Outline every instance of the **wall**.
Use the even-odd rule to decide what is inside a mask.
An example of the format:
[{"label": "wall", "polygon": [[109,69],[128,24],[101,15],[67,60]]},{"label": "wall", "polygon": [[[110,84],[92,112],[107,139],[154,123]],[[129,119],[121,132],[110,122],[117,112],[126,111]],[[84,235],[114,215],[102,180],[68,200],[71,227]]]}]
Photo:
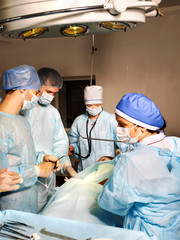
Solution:
[{"label": "wall", "polygon": [[[97,84],[104,86],[104,108],[108,111],[113,113],[116,105],[122,96],[128,92],[139,92],[144,94],[153,99],[160,109],[167,122],[167,134],[180,136],[180,122],[179,124],[180,115],[179,111],[180,101],[179,95],[180,83],[179,79],[180,73],[180,63],[179,59],[180,45],[180,34],[178,22],[180,24],[180,8],[176,7],[168,10],[164,9],[164,17],[153,18],[149,18],[145,24],[137,27],[136,29],[128,30],[126,33],[120,32],[102,35],[95,35],[95,46],[98,49],[94,56],[94,73],[96,77]],[[90,75],[91,51],[91,45],[92,43],[91,36],[84,36],[86,37],[72,38],[36,39],[22,41],[24,40],[4,39],[0,38],[0,48],[1,56],[0,58],[1,74],[6,70],[17,65],[24,64],[34,65],[36,69],[46,66],[54,68],[60,72],[62,76],[85,75]]]}]

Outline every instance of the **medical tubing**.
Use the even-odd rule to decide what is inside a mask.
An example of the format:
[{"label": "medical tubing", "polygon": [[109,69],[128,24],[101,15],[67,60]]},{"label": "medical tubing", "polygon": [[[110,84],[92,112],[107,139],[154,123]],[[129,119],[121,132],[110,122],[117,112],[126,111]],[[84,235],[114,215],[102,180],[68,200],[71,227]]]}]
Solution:
[{"label": "medical tubing", "polygon": [[[106,141],[115,142],[121,142],[122,144],[122,141],[118,140],[111,139],[107,139],[95,138],[88,138],[91,140]],[[81,137],[83,139],[87,139],[87,137],[82,137],[84,136],[79,135],[79,139]]]},{"label": "medical tubing", "polygon": [[79,152],[79,154],[74,152],[73,154],[74,154],[80,157],[80,159],[85,159],[89,157],[91,153],[91,138],[92,140],[91,135],[91,133],[96,124],[97,120],[96,118],[96,120],[91,128],[88,135],[88,128],[89,118],[86,123],[86,136],[88,136],[84,139],[87,139],[88,145],[88,153],[85,157],[81,156],[80,144],[79,137],[78,138]]},{"label": "medical tubing", "polygon": [[37,182],[44,186],[47,190],[47,191],[50,190],[54,195],[55,191],[55,190],[51,188],[47,185],[47,181],[45,184],[43,183],[39,180],[37,180]]}]

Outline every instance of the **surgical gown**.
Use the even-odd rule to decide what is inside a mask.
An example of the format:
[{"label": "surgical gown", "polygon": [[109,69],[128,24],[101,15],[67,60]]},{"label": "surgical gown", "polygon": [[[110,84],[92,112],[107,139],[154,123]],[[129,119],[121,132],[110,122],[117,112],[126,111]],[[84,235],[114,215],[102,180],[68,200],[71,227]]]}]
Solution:
[{"label": "surgical gown", "polygon": [[[46,105],[42,105],[38,103],[34,108],[28,111],[21,111],[21,114],[26,117],[30,124],[31,128],[32,136],[34,141],[37,157],[37,163],[41,163],[43,154],[47,154],[55,156],[59,158],[63,155],[68,155],[68,145],[69,146],[67,134],[66,133],[59,113],[56,108],[51,105],[52,104]],[[47,202],[49,198],[52,194],[52,191],[48,191],[42,184],[38,184],[38,211],[41,211]],[[56,175],[53,171],[50,176],[47,180],[40,178],[39,180],[43,183],[48,185],[51,189],[55,187],[56,183]],[[62,167],[61,171],[63,174],[63,163],[68,162],[71,166],[70,160],[68,156],[65,156],[60,160]]]},{"label": "surgical gown", "polygon": [[3,193],[2,191],[0,194],[0,210],[11,209],[29,212],[37,213],[38,197],[37,185],[35,184],[37,180],[37,174],[34,166],[36,163],[36,157],[35,150],[32,138],[30,131],[30,127],[26,119],[19,115],[12,115],[1,112],[0,113],[0,169],[7,167],[9,171],[15,171],[19,173],[23,178],[23,182],[18,190]]},{"label": "surgical gown", "polygon": [[129,152],[118,155],[115,159],[115,167],[111,176],[105,185],[99,197],[98,202],[99,206],[109,211],[122,216],[125,216],[124,224],[124,228],[143,231],[147,234],[150,239],[157,240],[176,240],[180,239],[180,138],[171,137],[174,141],[175,145],[173,152],[166,148],[160,148],[152,146],[147,146],[143,144],[138,144]]},{"label": "surgical gown", "polygon": [[[87,112],[86,112],[75,119],[71,127],[69,134],[70,145],[74,147],[75,151],[75,153],[80,153],[81,150],[81,156],[86,157],[89,151],[89,148],[87,139],[82,139],[80,136],[80,144],[78,143],[78,139],[80,135],[83,137],[87,137],[86,127],[87,119],[88,121],[88,116]],[[90,166],[92,164],[96,163],[101,157],[106,156],[114,157],[115,155],[115,151],[116,147],[114,142],[108,141],[95,140],[91,140],[91,153],[89,157],[87,158],[82,158],[82,159],[81,163],[80,161],[78,167],[78,172],[83,170]],[[103,110],[100,114],[94,127],[92,130],[91,134],[91,138],[111,139],[116,140],[117,140],[116,133],[117,122],[116,122],[114,114],[111,114]],[[93,121],[89,120],[88,127],[88,135],[92,127]],[[73,156],[77,158],[76,154]],[[80,146],[80,152],[79,149],[79,144]]]}]

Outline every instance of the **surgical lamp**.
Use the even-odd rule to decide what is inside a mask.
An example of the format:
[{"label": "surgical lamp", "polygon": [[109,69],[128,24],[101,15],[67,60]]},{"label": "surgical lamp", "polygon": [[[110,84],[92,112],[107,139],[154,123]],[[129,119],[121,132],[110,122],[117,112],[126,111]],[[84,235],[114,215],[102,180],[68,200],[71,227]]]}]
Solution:
[{"label": "surgical lamp", "polygon": [[5,37],[12,38],[47,38],[69,36],[80,36],[84,34],[90,34],[107,33],[115,31],[126,31],[127,27],[129,29],[136,27],[137,25],[145,23],[147,17],[154,17],[159,14],[158,5],[162,0],[82,0],[25,0],[20,0],[16,1],[8,0],[1,0],[0,13],[0,34]]}]

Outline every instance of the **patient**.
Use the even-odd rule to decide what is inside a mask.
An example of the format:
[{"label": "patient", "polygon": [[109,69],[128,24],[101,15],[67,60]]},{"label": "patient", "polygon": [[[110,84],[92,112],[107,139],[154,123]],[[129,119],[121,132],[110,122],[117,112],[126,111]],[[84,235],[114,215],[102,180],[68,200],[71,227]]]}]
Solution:
[{"label": "patient", "polygon": [[43,215],[74,220],[112,226],[122,227],[123,218],[99,208],[97,203],[97,199],[101,191],[106,180],[109,178],[114,167],[113,161],[102,162],[96,163],[78,174],[77,177],[70,179],[60,187],[55,188],[56,193],[49,201],[46,207],[41,213]]}]

